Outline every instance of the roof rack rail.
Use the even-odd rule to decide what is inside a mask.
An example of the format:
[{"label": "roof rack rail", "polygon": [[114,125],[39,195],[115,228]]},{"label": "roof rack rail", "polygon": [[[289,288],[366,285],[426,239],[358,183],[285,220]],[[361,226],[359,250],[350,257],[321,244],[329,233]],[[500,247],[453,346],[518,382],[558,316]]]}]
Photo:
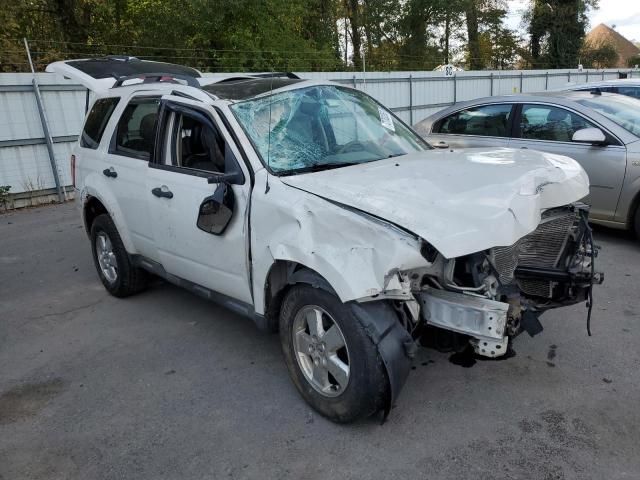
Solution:
[{"label": "roof rack rail", "polygon": [[182,83],[175,80],[181,80],[189,86],[200,88],[200,84],[196,78],[192,76],[169,73],[158,72],[156,73],[144,73],[125,76],[121,76],[113,75],[116,81],[112,88],[122,87],[125,81],[137,79],[142,80],[143,84],[154,83]]}]

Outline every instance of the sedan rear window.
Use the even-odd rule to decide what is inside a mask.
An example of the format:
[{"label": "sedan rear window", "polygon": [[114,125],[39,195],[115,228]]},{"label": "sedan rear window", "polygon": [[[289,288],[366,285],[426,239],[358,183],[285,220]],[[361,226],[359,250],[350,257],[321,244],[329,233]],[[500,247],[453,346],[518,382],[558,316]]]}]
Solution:
[{"label": "sedan rear window", "polygon": [[99,99],[95,102],[86,120],[83,131],[81,135],[80,142],[81,147],[93,149],[97,149],[107,124],[119,101],[119,97]]}]

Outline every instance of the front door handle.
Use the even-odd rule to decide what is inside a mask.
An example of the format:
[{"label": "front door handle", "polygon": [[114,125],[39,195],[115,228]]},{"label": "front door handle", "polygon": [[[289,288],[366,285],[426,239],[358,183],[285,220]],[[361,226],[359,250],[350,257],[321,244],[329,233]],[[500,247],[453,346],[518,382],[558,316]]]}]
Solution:
[{"label": "front door handle", "polygon": [[112,166],[111,168],[105,169],[103,170],[103,174],[108,177],[115,178],[117,177],[117,173]]},{"label": "front door handle", "polygon": [[166,185],[162,185],[161,187],[157,187],[152,189],[151,191],[154,196],[161,198],[166,198],[170,199],[173,198],[173,194],[168,188]]}]

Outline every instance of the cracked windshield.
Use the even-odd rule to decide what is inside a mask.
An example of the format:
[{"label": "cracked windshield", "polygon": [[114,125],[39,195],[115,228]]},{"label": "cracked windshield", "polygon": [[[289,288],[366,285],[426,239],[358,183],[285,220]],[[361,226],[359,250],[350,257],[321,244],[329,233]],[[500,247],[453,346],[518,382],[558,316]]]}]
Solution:
[{"label": "cracked windshield", "polygon": [[360,92],[333,86],[316,86],[307,88],[291,90],[254,100],[242,102],[231,106],[232,110],[255,146],[264,163],[276,174],[290,174],[316,171],[379,160],[428,149],[426,144],[385,109],[368,96]]}]

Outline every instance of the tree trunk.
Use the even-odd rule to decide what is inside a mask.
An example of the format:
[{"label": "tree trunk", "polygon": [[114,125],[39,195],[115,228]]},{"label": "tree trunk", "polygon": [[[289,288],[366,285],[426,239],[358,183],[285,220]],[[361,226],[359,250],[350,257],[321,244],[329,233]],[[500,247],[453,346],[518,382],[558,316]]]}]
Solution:
[{"label": "tree trunk", "polygon": [[445,18],[445,41],[444,48],[445,64],[449,64],[449,51],[450,29],[450,21],[449,12],[447,12]]},{"label": "tree trunk", "polygon": [[466,18],[468,39],[469,61],[469,68],[472,70],[479,70],[483,68],[480,51],[479,36],[478,21],[477,0],[468,0],[465,15],[466,13]]},{"label": "tree trunk", "polygon": [[347,10],[349,17],[350,29],[350,33],[353,49],[353,62],[355,70],[359,70],[362,68],[361,55],[361,49],[362,41],[360,33],[359,14],[359,0],[347,0]]}]

